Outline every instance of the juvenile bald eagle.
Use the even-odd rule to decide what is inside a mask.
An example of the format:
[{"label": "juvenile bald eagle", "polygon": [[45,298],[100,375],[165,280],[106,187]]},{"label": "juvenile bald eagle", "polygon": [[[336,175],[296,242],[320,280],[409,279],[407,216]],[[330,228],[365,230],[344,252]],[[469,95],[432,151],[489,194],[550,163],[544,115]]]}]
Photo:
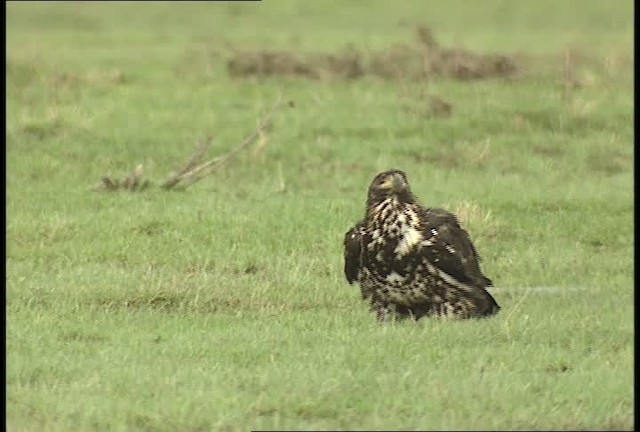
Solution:
[{"label": "juvenile bald eagle", "polygon": [[468,318],[492,315],[501,309],[485,288],[492,285],[492,281],[480,271],[479,258],[467,232],[461,227],[454,215],[442,209],[421,207],[417,202],[409,187],[405,173],[396,169],[378,174],[369,185],[365,217],[347,232],[344,239],[344,271],[347,281],[351,284],[358,282],[363,299],[369,299],[379,321],[412,317],[416,320],[424,316],[438,316],[450,318]]}]

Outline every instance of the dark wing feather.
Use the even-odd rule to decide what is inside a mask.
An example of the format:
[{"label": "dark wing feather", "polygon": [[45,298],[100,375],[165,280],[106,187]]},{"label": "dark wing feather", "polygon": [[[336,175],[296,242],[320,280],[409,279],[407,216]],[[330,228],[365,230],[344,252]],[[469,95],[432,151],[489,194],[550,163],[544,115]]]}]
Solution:
[{"label": "dark wing feather", "polygon": [[360,257],[361,253],[362,231],[364,224],[363,220],[353,227],[345,234],[344,241],[344,274],[350,285],[357,281],[361,261]]},{"label": "dark wing feather", "polygon": [[[425,238],[432,239],[433,245],[427,249],[431,255],[430,260],[436,266],[446,273],[452,276],[461,282],[485,288],[492,285],[492,281],[482,274],[479,265],[480,259],[468,234],[459,224],[455,216],[443,209],[427,208],[423,214]],[[431,230],[435,230],[435,236]]]}]

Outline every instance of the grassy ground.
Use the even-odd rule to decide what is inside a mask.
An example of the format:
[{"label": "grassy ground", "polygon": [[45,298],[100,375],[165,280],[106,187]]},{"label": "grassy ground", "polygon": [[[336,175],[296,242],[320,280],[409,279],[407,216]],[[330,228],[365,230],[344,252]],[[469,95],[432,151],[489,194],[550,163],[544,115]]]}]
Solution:
[{"label": "grassy ground", "polygon": [[[633,429],[633,71],[631,2],[491,1],[473,6],[468,2],[306,2],[284,1],[259,3],[8,3],[7,8],[7,427],[13,431],[110,430],[385,429]],[[421,201],[457,211],[476,242],[502,311],[493,319],[464,322],[423,321],[380,326],[341,275],[342,234],[363,214],[366,187],[377,171],[392,167],[403,168]],[[337,52],[349,43],[366,53],[411,41],[419,24],[428,24],[442,45],[516,56],[520,70],[515,78],[462,81],[447,77],[421,82],[383,79],[367,75],[352,81],[295,77],[228,77],[226,63],[240,50],[274,49],[296,53]],[[241,154],[218,173],[178,193],[153,188],[138,193],[90,191],[103,175],[121,177],[139,163],[157,184],[187,157],[197,139],[210,132],[215,136],[209,152],[220,155],[239,143],[280,90],[296,105],[279,112],[263,146]],[[440,97],[452,106],[450,116],[431,116],[424,94]]]}]

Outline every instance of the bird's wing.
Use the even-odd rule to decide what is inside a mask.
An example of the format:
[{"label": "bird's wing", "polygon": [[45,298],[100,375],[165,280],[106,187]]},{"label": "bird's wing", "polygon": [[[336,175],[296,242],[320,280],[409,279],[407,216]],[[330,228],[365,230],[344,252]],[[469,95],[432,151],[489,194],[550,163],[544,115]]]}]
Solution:
[{"label": "bird's wing", "polygon": [[492,281],[482,274],[479,265],[480,259],[468,234],[459,224],[456,217],[452,214],[442,209],[428,208],[423,210],[424,235],[430,245],[424,249],[430,262],[444,272],[461,282],[484,288],[492,285]]},{"label": "bird's wing", "polygon": [[346,232],[344,239],[344,273],[347,280],[351,285],[358,280],[358,273],[361,261],[361,251],[362,231],[364,224],[363,220]]}]

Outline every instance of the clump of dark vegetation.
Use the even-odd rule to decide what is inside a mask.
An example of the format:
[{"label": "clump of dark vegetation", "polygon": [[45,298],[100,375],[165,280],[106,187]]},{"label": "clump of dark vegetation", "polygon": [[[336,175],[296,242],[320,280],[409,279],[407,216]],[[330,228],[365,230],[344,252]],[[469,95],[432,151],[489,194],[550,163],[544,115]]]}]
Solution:
[{"label": "clump of dark vegetation", "polygon": [[229,74],[234,77],[241,76],[295,76],[313,79],[320,79],[326,77],[336,77],[346,79],[355,79],[365,74],[362,63],[361,56],[352,46],[337,54],[320,54],[308,56],[304,56],[285,51],[236,52],[227,64]]},{"label": "clump of dark vegetation", "polygon": [[139,163],[132,172],[121,180],[112,178],[106,176],[102,177],[99,188],[103,190],[110,191],[120,190],[139,191],[146,189],[150,185],[150,181],[142,179],[143,173],[143,166]]},{"label": "clump of dark vegetation", "polygon": [[265,77],[274,76],[297,77],[309,79],[356,79],[368,75],[393,80],[421,80],[433,77],[445,77],[460,80],[466,80],[511,77],[519,70],[514,58],[503,54],[482,54],[459,48],[449,48],[441,47],[427,26],[419,26],[416,32],[417,36],[415,44],[397,44],[385,50],[366,54],[351,46],[336,54],[321,54],[317,53],[304,55],[285,51],[239,51],[234,53],[227,63],[228,73],[234,77]]}]

